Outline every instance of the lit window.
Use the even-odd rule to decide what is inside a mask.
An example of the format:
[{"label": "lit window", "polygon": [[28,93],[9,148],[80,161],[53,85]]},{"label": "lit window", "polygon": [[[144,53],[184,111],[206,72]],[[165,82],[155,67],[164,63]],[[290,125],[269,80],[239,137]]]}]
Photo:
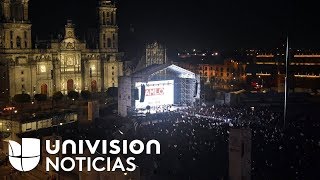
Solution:
[{"label": "lit window", "polygon": [[94,72],[96,69],[95,65],[92,65],[91,68]]},{"label": "lit window", "polygon": [[41,73],[45,73],[46,71],[46,66],[45,65],[41,65],[40,67],[40,71]]}]

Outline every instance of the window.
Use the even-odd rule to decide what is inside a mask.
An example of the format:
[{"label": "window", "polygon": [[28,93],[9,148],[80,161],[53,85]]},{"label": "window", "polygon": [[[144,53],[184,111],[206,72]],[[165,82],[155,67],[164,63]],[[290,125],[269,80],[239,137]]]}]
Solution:
[{"label": "window", "polygon": [[17,48],[21,48],[21,39],[18,35],[16,39],[16,44]]},{"label": "window", "polygon": [[21,78],[21,82],[24,82],[24,78]]},{"label": "window", "polygon": [[25,41],[24,44],[25,48],[29,47],[28,46],[27,41]]},{"label": "window", "polygon": [[114,81],[114,78],[112,76],[112,81]]},{"label": "window", "polygon": [[205,67],[204,70],[207,70],[207,67]]},{"label": "window", "polygon": [[25,74],[24,73],[24,71],[21,71],[21,75]]},{"label": "window", "polygon": [[24,38],[27,39],[27,31],[25,31],[24,34]]},{"label": "window", "polygon": [[112,72],[112,75],[114,75],[114,72]]},{"label": "window", "polygon": [[106,38],[106,34],[103,34],[103,39],[105,42]]},{"label": "window", "polygon": [[10,31],[10,38],[12,41],[13,37],[13,31]]},{"label": "window", "polygon": [[114,13],[111,13],[111,24],[114,24]]},{"label": "window", "polygon": [[105,20],[106,20],[105,16],[105,12],[103,12],[102,19],[102,24],[105,24]]},{"label": "window", "polygon": [[22,85],[22,89],[25,89],[25,85],[23,83]]},{"label": "window", "polygon": [[112,69],[114,69],[114,66],[112,66]]},{"label": "window", "polygon": [[[112,83],[112,87],[115,87],[115,83]],[[130,97],[129,98],[130,100]]]},{"label": "window", "polygon": [[14,48],[13,41],[10,42],[10,47],[13,48]]},{"label": "window", "polygon": [[115,34],[113,34],[113,40],[115,40]]},{"label": "window", "polygon": [[107,47],[110,48],[111,46],[111,39],[109,37],[107,40]]}]

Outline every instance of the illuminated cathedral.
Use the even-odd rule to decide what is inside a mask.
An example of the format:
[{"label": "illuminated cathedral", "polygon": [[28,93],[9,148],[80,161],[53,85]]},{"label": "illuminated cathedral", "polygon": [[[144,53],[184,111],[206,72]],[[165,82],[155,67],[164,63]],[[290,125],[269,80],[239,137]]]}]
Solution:
[{"label": "illuminated cathedral", "polygon": [[103,92],[109,88],[118,86],[118,77],[123,75],[123,65],[118,48],[118,29],[116,17],[116,7],[111,1],[103,0],[99,2],[98,12],[99,16],[98,39],[98,44],[96,49],[89,49],[85,41],[79,40],[75,33],[75,26],[69,19],[66,23],[64,37],[59,40],[50,40],[47,46],[41,49],[37,46],[33,47],[31,35],[31,28],[32,24],[29,20],[28,13],[28,0],[0,0],[0,69],[1,83],[0,92],[2,96],[8,97],[12,97],[16,94],[26,93],[32,96],[36,94],[44,94],[51,96],[56,92],[60,91],[65,94],[73,90],[79,92],[83,90],[88,90],[92,92]]}]

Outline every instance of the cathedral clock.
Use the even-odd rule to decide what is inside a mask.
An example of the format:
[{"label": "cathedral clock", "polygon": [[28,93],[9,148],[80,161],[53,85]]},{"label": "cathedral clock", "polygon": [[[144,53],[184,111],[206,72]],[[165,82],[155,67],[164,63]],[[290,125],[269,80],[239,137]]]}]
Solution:
[{"label": "cathedral clock", "polygon": [[68,31],[67,33],[67,37],[73,37],[73,32],[72,31]]}]

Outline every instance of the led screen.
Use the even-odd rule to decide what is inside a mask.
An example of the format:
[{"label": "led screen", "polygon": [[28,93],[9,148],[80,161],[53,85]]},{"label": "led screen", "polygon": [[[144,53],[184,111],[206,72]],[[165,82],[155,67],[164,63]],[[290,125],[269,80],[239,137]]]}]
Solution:
[{"label": "led screen", "polygon": [[[139,95],[139,100],[135,100],[135,108],[138,109],[143,109],[147,107],[148,105],[151,107],[155,107],[165,105],[172,105],[174,102],[174,81],[172,80],[165,80],[163,81],[151,81],[147,83],[143,82],[138,82],[135,84],[135,88],[138,89]],[[145,89],[144,93],[145,95],[143,100],[143,93],[142,89]]]}]

